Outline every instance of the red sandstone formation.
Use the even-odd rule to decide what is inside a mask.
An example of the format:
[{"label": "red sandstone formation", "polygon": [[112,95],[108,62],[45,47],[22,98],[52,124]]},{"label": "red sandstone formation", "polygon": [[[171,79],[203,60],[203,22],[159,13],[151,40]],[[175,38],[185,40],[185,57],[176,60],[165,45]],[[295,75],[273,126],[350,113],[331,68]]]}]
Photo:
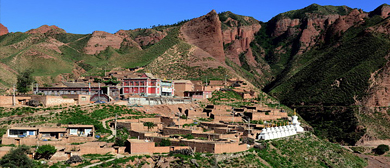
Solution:
[{"label": "red sandstone formation", "polygon": [[257,23],[258,24],[254,24],[247,26],[236,27],[232,27],[222,32],[224,45],[225,44],[227,44],[231,43],[227,49],[226,50],[226,57],[233,61],[234,62],[239,65],[241,65],[239,58],[239,55],[244,52],[247,52],[246,56],[247,56],[248,63],[253,64],[251,65],[255,66],[256,61],[255,61],[251,51],[250,44],[254,39],[254,35],[258,32],[261,27],[261,25]]},{"label": "red sandstone formation", "polygon": [[225,62],[225,56],[223,48],[223,41],[221,27],[221,23],[218,15],[215,10],[213,10],[206,15],[191,20],[187,22],[181,27],[180,31],[184,40],[190,44],[194,45],[207,52],[221,62]]},{"label": "red sandstone formation", "polygon": [[46,33],[51,34],[55,34],[66,33],[66,31],[54,25],[51,26],[45,25],[42,26],[36,29],[32,29],[26,32],[26,33],[31,34],[42,34]]},{"label": "red sandstone formation", "polygon": [[0,36],[1,36],[5,34],[9,33],[7,27],[6,27],[0,23]]},{"label": "red sandstone formation", "polygon": [[300,20],[298,19],[293,19],[293,20],[289,18],[279,19],[275,24],[275,28],[272,34],[272,36],[278,37],[279,36],[283,34],[288,30],[291,28],[295,28],[294,27],[299,25],[300,24]]},{"label": "red sandstone formation", "polygon": [[85,48],[84,49],[86,54],[98,54],[109,46],[116,49],[119,49],[123,40],[123,38],[118,35],[107,33],[109,32],[99,31],[94,31]]}]

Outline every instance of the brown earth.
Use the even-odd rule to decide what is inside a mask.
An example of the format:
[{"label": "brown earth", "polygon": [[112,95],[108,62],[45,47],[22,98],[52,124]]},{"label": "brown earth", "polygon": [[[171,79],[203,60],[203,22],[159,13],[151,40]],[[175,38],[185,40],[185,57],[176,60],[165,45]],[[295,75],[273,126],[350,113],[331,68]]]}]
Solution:
[{"label": "brown earth", "polygon": [[206,15],[191,20],[187,22],[182,26],[180,30],[181,34],[185,41],[190,44],[194,45],[207,52],[221,62],[225,62],[225,56],[223,48],[223,40],[222,36],[221,23],[218,15],[215,10],[213,10]]},{"label": "brown earth", "polygon": [[145,32],[149,34],[150,35],[144,36],[139,36],[134,39],[140,46],[147,46],[158,42],[164,38],[167,34],[166,32],[162,32],[158,31],[153,32],[149,29],[145,30],[147,31]]},{"label": "brown earth", "polygon": [[360,157],[368,160],[368,164],[366,168],[389,168],[390,166],[390,157],[382,156],[377,156],[361,154],[355,154]]},{"label": "brown earth", "polygon": [[8,28],[3,25],[0,23],[0,36],[4,35],[5,34],[9,33]]},{"label": "brown earth", "polygon": [[113,48],[118,49],[121,47],[121,42],[122,44],[123,39],[121,36],[102,31],[94,31],[92,35],[92,36],[87,43],[86,47],[84,49],[86,54],[98,54],[109,46]]}]

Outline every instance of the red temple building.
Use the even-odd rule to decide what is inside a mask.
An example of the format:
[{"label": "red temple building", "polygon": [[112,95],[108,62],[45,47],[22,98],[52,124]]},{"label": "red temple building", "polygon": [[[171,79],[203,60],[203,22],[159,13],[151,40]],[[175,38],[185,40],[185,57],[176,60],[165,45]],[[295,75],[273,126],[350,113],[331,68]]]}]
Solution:
[{"label": "red temple building", "polygon": [[161,89],[160,91],[161,85],[161,80],[156,78],[151,74],[150,73],[146,73],[140,77],[124,79],[122,84],[123,90],[123,94],[131,94],[145,96],[160,96],[161,94]]}]

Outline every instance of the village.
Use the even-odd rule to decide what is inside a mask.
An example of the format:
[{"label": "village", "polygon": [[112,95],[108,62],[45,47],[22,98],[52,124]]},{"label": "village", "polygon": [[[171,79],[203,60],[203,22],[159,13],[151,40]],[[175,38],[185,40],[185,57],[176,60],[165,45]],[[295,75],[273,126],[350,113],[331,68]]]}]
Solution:
[{"label": "village", "polygon": [[[60,124],[48,123],[32,126],[22,122],[9,124],[6,132],[2,138],[2,146],[0,150],[0,157],[4,156],[14,146],[27,145],[35,149],[43,145],[52,145],[58,151],[50,157],[51,162],[65,161],[76,155],[97,154],[103,155],[108,153],[119,156],[164,154],[176,151],[186,151],[217,154],[242,152],[252,148],[260,140],[268,140],[286,137],[304,132],[296,113],[288,115],[287,111],[276,106],[272,107],[259,100],[259,94],[243,81],[238,79],[213,80],[205,81],[177,80],[160,79],[149,73],[142,73],[132,70],[108,72],[104,77],[93,76],[83,77],[75,81],[59,83],[49,87],[36,86],[30,94],[24,95],[8,95],[0,96],[0,106],[5,108],[26,107],[52,107],[61,108],[72,107],[88,109],[93,108],[121,107],[138,113],[121,114],[105,118],[100,117],[99,124],[112,133],[98,134],[94,125],[76,124],[72,123]],[[122,136],[126,136],[123,143],[113,142],[109,139],[117,139]],[[35,153],[32,149],[28,156],[34,158]],[[62,110],[56,110],[60,114]],[[127,134],[121,135],[124,131]]]}]

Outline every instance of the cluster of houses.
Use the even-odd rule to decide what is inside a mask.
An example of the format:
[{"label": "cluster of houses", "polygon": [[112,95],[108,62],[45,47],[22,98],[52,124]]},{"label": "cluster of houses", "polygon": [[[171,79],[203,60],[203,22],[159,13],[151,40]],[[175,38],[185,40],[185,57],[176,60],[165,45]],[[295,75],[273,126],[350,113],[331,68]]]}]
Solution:
[{"label": "cluster of houses", "polygon": [[169,80],[157,78],[152,73],[140,73],[128,71],[114,71],[109,73],[106,77],[91,76],[87,77],[83,77],[73,82],[62,82],[49,87],[35,87],[32,94],[28,96],[24,95],[12,96],[0,96],[0,106],[23,105],[31,105],[35,106],[39,105],[46,106],[73,105],[82,105],[97,102],[109,102],[115,100],[128,100],[130,105],[133,102],[143,105],[151,104],[151,99],[154,104],[163,104],[164,102],[172,102],[173,104],[197,101],[212,97],[212,92],[228,86],[236,86],[234,90],[244,98],[252,98],[256,97],[255,92],[249,89],[243,89],[238,86],[246,85],[243,81],[236,79],[229,79],[224,81],[210,80],[206,82],[202,81],[180,80]]},{"label": "cluster of houses", "polygon": [[[54,145],[58,151],[53,156],[51,160],[66,160],[73,155],[94,154],[104,154],[108,153],[117,154],[143,154],[168,153],[171,151],[182,149],[188,149],[195,152],[210,153],[231,153],[245,151],[252,145],[248,139],[257,140],[266,140],[284,137],[296,134],[304,131],[300,124],[296,115],[289,117],[286,112],[266,107],[256,106],[246,106],[232,110],[228,110],[228,106],[224,105],[208,105],[203,109],[182,109],[177,111],[171,115],[166,116],[158,115],[153,118],[125,119],[119,119],[109,122],[108,125],[113,129],[127,129],[129,133],[129,139],[125,142],[125,146],[116,146],[112,143],[98,141],[93,125],[62,125],[55,127],[13,127],[9,128],[2,138],[2,145],[19,145],[38,146],[48,144]],[[269,116],[264,120],[278,120],[291,121],[291,124],[287,126],[275,126],[268,123],[262,124],[249,122],[262,117],[260,116]],[[4,155],[12,147],[2,147],[0,150],[0,156]],[[152,127],[146,126],[146,122],[153,123]],[[214,121],[207,119],[214,114]],[[162,143],[163,141],[169,141],[169,145]]]},{"label": "cluster of houses", "polygon": [[[38,146],[48,144],[55,146],[57,150],[51,160],[66,160],[72,155],[95,154],[142,154],[165,153],[180,149],[189,149],[195,152],[214,153],[233,153],[247,150],[253,144],[247,143],[257,140],[266,140],[285,137],[304,131],[300,124],[296,115],[289,117],[285,111],[259,104],[252,106],[244,106],[233,108],[227,105],[207,105],[203,107],[198,106],[184,109],[184,104],[175,111],[167,111],[167,109],[151,112],[161,114],[154,118],[126,119],[117,119],[109,123],[110,129],[125,128],[130,134],[124,146],[116,146],[112,143],[99,141],[99,137],[95,135],[94,125],[62,125],[55,127],[10,127],[2,138],[2,145],[19,145]],[[53,87],[38,87],[34,89],[34,95],[26,96],[0,96],[0,105],[31,104],[35,101],[44,106],[65,105],[83,105],[98,101],[109,101],[121,99],[126,99],[131,104],[176,104],[211,98],[211,92],[230,86],[235,87],[234,91],[244,98],[254,98],[256,94],[252,91],[239,86],[246,84],[242,81],[234,79],[222,81],[208,81],[172,80],[160,79],[149,73],[135,73],[125,74],[121,71],[109,73],[107,77],[100,78],[96,77],[83,77],[81,81],[65,82]],[[275,120],[292,121],[288,126],[276,126],[268,123],[263,125],[263,121],[277,121]],[[0,156],[4,155],[12,147],[1,147]],[[153,123],[153,126],[146,126],[146,122]],[[109,81],[102,85],[101,81]],[[138,110],[139,106],[132,106]]]}]

